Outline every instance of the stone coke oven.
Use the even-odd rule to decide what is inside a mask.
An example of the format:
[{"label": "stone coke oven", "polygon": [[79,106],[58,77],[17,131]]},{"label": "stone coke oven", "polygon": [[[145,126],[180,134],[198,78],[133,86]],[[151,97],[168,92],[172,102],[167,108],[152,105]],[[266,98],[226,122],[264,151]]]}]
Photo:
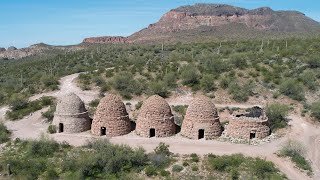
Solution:
[{"label": "stone coke oven", "polygon": [[205,96],[198,96],[192,101],[187,110],[186,115],[183,122],[181,131],[181,135],[191,139],[213,139],[220,136],[222,132],[222,128],[220,123],[219,118],[216,107],[215,106],[212,102],[211,99]]},{"label": "stone coke oven", "polygon": [[77,133],[86,131],[90,129],[91,127],[91,120],[90,118],[83,102],[76,94],[72,93],[71,93],[64,96],[58,100],[55,114],[54,115],[53,123],[51,123],[55,126],[58,133]]},{"label": "stone coke oven", "polygon": [[157,95],[155,95],[148,98],[148,99],[144,101],[139,113],[137,120],[136,129],[136,133],[141,136],[144,137],[166,137],[174,135],[176,132],[176,126],[174,122],[174,118],[169,105],[163,98]]},{"label": "stone coke oven", "polygon": [[270,135],[270,129],[268,126],[268,120],[265,114],[264,110],[259,107],[254,107],[244,112],[246,113],[240,113],[232,116],[226,128],[226,134],[231,137],[245,139],[251,139],[256,138],[261,139],[265,138]]},{"label": "stone coke oven", "polygon": [[124,104],[120,96],[112,94],[109,94],[101,100],[96,110],[93,121],[91,130],[93,135],[102,136],[107,135],[105,136],[112,137],[124,135],[130,133],[131,129],[131,123],[127,112]]}]

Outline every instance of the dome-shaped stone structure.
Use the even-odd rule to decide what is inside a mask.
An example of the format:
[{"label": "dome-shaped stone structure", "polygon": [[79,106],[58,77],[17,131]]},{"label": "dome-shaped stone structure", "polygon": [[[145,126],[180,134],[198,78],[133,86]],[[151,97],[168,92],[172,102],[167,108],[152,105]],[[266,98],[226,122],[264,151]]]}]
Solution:
[{"label": "dome-shaped stone structure", "polygon": [[238,114],[233,115],[230,119],[225,131],[227,135],[234,138],[247,139],[252,139],[256,138],[261,139],[268,137],[270,135],[270,131],[268,119],[264,111],[264,110],[259,107],[252,107],[254,108],[250,108],[248,112],[246,112]]},{"label": "dome-shaped stone structure", "polygon": [[53,123],[52,124],[56,126],[57,130],[57,132],[62,133],[62,132],[69,133],[77,133],[86,131],[90,129],[91,127],[91,120],[90,118],[83,102],[76,94],[72,93],[70,93],[60,98],[58,101],[55,114],[54,115]]},{"label": "dome-shaped stone structure", "polygon": [[141,136],[144,137],[166,137],[174,135],[176,131],[176,126],[174,122],[174,118],[169,105],[163,98],[157,95],[155,95],[148,98],[148,99],[144,101],[139,113],[137,120],[136,129],[136,133]]},{"label": "dome-shaped stone structure", "polygon": [[186,115],[183,122],[181,131],[181,135],[187,137],[191,139],[203,139],[201,138],[209,139],[213,139],[221,135],[222,131],[222,128],[220,123],[218,114],[217,110],[215,106],[212,102],[210,98],[203,96],[198,96],[192,101],[187,110]]},{"label": "dome-shaped stone structure", "polygon": [[101,136],[105,135],[109,137],[119,136],[124,135],[130,133],[131,129],[131,123],[127,112],[124,104],[120,96],[112,94],[109,94],[101,100],[96,110],[93,121],[92,126],[92,134],[99,136]]}]

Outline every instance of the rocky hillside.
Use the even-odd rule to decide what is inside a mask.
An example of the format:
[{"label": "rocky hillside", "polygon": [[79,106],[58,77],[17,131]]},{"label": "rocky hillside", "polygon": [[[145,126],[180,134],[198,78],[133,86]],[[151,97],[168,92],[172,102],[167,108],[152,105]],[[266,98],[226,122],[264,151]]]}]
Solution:
[{"label": "rocky hillside", "polygon": [[167,41],[178,41],[202,39],[227,38],[248,38],[272,36],[295,35],[306,35],[318,33],[320,32],[320,26],[319,22],[313,20],[302,13],[295,11],[275,11],[267,7],[250,10],[233,6],[216,4],[197,4],[190,6],[184,6],[174,9],[163,15],[161,19],[156,23],[150,25],[146,28],[128,37],[110,37],[88,38],[84,42],[94,43],[115,44],[119,44],[135,42],[141,43],[142,42]]},{"label": "rocky hillside", "polygon": [[43,54],[47,54],[51,52],[62,51],[60,50],[67,51],[72,51],[80,49],[83,49],[83,47],[79,46],[53,46],[42,43],[38,43],[40,44],[35,44],[30,46],[26,48],[17,49],[16,47],[12,46],[6,49],[4,48],[0,48],[0,59],[4,60],[17,59],[18,59],[30,56]]}]

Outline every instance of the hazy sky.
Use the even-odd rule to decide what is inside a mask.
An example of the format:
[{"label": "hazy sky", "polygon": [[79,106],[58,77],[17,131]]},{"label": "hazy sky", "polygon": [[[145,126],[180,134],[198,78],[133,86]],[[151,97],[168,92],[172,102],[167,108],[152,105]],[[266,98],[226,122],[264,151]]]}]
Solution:
[{"label": "hazy sky", "polygon": [[199,3],[221,3],[239,6],[250,9],[265,6],[271,7],[276,10],[297,10],[320,22],[320,0],[0,0],[0,15],[1,19],[0,32],[0,47],[7,47],[12,45],[18,47],[23,47],[42,42],[54,45],[64,45],[80,43],[85,37],[110,35],[118,35],[127,36],[155,22],[166,12],[181,5],[185,5]]}]

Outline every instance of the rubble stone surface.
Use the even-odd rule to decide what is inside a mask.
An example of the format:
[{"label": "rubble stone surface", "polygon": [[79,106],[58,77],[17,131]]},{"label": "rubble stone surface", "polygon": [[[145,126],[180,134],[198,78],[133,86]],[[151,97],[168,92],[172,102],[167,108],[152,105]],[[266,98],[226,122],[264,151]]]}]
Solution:
[{"label": "rubble stone surface", "polygon": [[[198,96],[192,101],[187,110],[185,118],[183,122],[181,131],[181,135],[187,137],[191,139],[199,139],[204,138],[210,140],[208,139],[213,139],[220,136],[222,132],[222,128],[220,123],[219,118],[216,107],[215,106],[212,102],[211,99],[205,96]],[[199,131],[203,131],[203,135],[199,135],[202,133]]]},{"label": "rubble stone surface", "polygon": [[166,137],[174,135],[176,132],[176,126],[174,122],[174,117],[171,111],[171,109],[168,103],[161,97],[157,95],[155,95],[148,98],[148,99],[144,101],[138,116],[136,127],[136,133],[139,135],[143,137],[153,137],[151,136],[160,137]]},{"label": "rubble stone surface", "polygon": [[130,133],[131,129],[131,125],[129,117],[124,104],[120,96],[113,94],[109,94],[101,100],[99,104],[95,113],[92,125],[92,127],[91,131],[93,135],[102,136],[100,135],[105,135],[109,137],[112,137],[124,135]]},{"label": "rubble stone surface", "polygon": [[83,102],[76,94],[72,93],[71,93],[64,96],[60,99],[58,101],[55,114],[54,115],[53,123],[52,123],[56,128],[58,133],[77,133],[86,131],[90,129],[91,127],[91,120],[90,118]]}]

